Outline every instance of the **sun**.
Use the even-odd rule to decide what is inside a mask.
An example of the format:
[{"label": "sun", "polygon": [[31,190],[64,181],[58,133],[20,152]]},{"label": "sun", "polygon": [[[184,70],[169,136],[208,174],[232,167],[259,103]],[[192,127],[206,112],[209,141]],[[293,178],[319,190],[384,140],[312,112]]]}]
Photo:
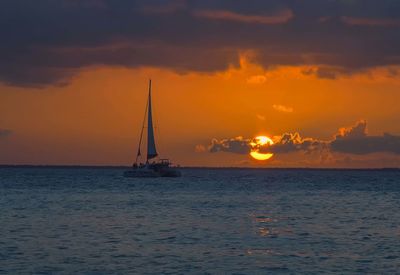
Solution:
[{"label": "sun", "polygon": [[272,145],[275,143],[269,137],[265,136],[258,136],[254,138],[254,139],[250,144],[252,147],[250,154],[253,158],[257,160],[264,161],[269,159],[274,155],[271,153],[260,153],[260,147],[267,145]]}]

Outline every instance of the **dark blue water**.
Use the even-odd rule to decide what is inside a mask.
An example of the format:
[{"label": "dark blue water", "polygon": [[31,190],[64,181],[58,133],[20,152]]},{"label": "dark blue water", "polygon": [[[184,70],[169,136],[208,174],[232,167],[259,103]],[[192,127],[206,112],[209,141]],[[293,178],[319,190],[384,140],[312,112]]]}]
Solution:
[{"label": "dark blue water", "polygon": [[209,170],[205,169],[183,170],[184,177],[177,179],[127,179],[122,177],[122,169],[76,169],[0,168],[0,273],[129,273],[144,274],[167,273],[224,274],[335,273],[364,273],[387,274],[400,272],[400,171],[339,171],[303,170]]}]

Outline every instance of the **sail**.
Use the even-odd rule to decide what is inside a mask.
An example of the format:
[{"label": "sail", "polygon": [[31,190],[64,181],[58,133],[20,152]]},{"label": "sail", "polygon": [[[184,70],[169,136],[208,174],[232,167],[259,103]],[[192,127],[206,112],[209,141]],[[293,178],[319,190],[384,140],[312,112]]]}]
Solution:
[{"label": "sail", "polygon": [[147,145],[147,160],[154,158],[158,155],[157,152],[155,142],[153,124],[152,117],[152,113],[151,94],[151,81],[150,79],[149,86],[148,106],[148,126]]}]

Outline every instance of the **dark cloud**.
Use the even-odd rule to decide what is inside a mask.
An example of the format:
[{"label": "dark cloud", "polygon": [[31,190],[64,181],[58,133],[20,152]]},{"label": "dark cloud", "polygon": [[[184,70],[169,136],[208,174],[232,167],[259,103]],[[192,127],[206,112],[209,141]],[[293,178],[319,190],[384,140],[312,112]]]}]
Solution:
[{"label": "dark cloud", "polygon": [[341,128],[339,129],[339,133],[336,135],[335,140],[344,140],[359,139],[367,137],[367,122],[364,120],[362,120],[358,122],[353,126],[348,128]]},{"label": "dark cloud", "polygon": [[[305,75],[313,75],[321,79],[332,79],[330,80],[336,79],[344,75],[349,76],[357,72],[363,71],[361,70],[363,69],[355,70],[348,69],[341,67],[340,67],[318,66],[320,67],[316,68],[313,68],[305,70],[302,73]],[[391,70],[395,71],[394,69]]]},{"label": "dark cloud", "polygon": [[395,136],[387,133],[382,136],[367,136],[362,138],[346,139],[338,139],[331,142],[332,151],[344,153],[355,154],[367,154],[379,152],[385,152],[397,154],[400,154],[400,136]]},{"label": "dark cloud", "polygon": [[267,68],[280,65],[318,65],[322,68],[312,73],[319,77],[333,79],[341,74],[349,74],[373,67],[400,64],[400,1],[396,0],[312,0],[306,1],[290,0],[123,0],[3,0],[0,4],[0,81],[13,85],[38,86],[52,84],[63,84],[82,67],[104,65],[133,67],[148,66],[164,67],[180,72],[192,71],[213,72],[226,69],[229,65],[238,65],[240,51],[254,51],[253,61]]},{"label": "dark cloud", "polygon": [[0,138],[10,136],[12,133],[12,131],[7,129],[0,129]]},{"label": "dark cloud", "polygon": [[345,16],[340,19],[345,23],[350,25],[359,26],[371,26],[388,27],[392,26],[395,27],[399,27],[400,25],[400,21],[399,19],[395,19],[387,18],[389,19],[383,18],[379,19],[369,18],[359,18],[347,17]]},{"label": "dark cloud", "polygon": [[239,136],[239,137],[228,139],[224,139],[220,140],[214,139],[211,141],[211,145],[208,148],[211,153],[222,152],[227,152],[239,154],[246,154],[250,153],[251,149],[252,148],[250,144],[251,140],[249,139],[244,139],[244,138]]},{"label": "dark cloud", "polygon": [[273,153],[279,153],[304,152],[309,153],[311,152],[324,150],[326,147],[326,142],[325,142],[310,138],[302,138],[299,133],[285,133],[270,147],[264,149]]},{"label": "dark cloud", "polygon": [[213,139],[210,146],[208,148],[210,153],[223,152],[228,152],[240,154],[249,154],[252,150],[256,150],[262,153],[279,153],[304,152],[309,153],[315,151],[319,151],[323,150],[327,146],[325,142],[316,140],[309,138],[302,138],[299,133],[286,133],[281,136],[274,138],[275,140],[273,145],[252,145],[256,143],[255,139],[247,139],[240,136],[235,138],[218,140],[217,139]]},{"label": "dark cloud", "polygon": [[[10,65],[6,68],[0,64],[0,79],[9,84],[23,86],[41,86],[47,84],[64,84],[82,67],[87,67],[95,64],[99,65],[120,66],[129,67],[152,66],[170,68],[178,72],[183,73],[189,71],[205,72],[223,70],[227,69],[230,66],[238,66],[237,52],[227,49],[206,49],[198,51],[196,55],[193,55],[192,49],[178,46],[166,46],[158,48],[158,46],[150,45],[137,46],[131,45],[123,45],[98,48],[90,48],[42,49],[38,49],[33,52],[25,53],[20,53]],[[62,64],[62,68],[58,66]]]},{"label": "dark cloud", "polygon": [[367,123],[364,121],[360,121],[354,126],[347,129],[341,129],[338,134],[335,138],[330,144],[331,150],[334,152],[346,153],[351,154],[367,154],[379,152],[385,152],[389,153],[400,154],[400,136],[396,136],[386,133],[381,136],[369,136],[367,133]]},{"label": "dark cloud", "polygon": [[252,146],[254,140],[241,137],[220,140],[214,139],[209,147],[209,151],[213,153],[222,151],[243,154],[249,154],[252,150],[256,150],[262,153],[273,153],[280,154],[300,152],[308,154],[317,153],[321,156],[321,159],[327,159],[330,153],[341,153],[358,155],[362,155],[374,153],[387,153],[400,154],[400,136],[391,135],[387,133],[381,136],[370,136],[367,132],[367,122],[364,119],[352,127],[339,129],[339,133],[330,141],[324,141],[312,138],[302,138],[299,133],[286,133],[280,136],[274,137],[274,145]]}]

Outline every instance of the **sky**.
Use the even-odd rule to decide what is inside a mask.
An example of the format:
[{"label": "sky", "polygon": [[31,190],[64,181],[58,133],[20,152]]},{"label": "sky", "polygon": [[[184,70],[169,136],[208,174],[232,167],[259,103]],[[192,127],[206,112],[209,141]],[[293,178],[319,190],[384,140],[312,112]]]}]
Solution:
[{"label": "sky", "polygon": [[[147,0],[3,0],[0,4],[0,158],[0,164],[79,165],[129,165],[134,161],[146,104],[148,79],[153,79],[153,105],[156,129],[156,143],[161,157],[166,157],[183,166],[364,168],[400,167],[400,1],[393,0]],[[261,154],[273,153],[273,157],[266,161],[255,160],[249,154],[255,150]],[[256,136],[270,137],[274,144],[253,146]]]}]

